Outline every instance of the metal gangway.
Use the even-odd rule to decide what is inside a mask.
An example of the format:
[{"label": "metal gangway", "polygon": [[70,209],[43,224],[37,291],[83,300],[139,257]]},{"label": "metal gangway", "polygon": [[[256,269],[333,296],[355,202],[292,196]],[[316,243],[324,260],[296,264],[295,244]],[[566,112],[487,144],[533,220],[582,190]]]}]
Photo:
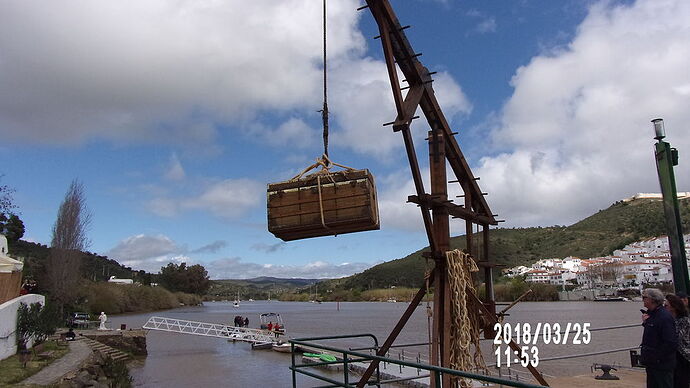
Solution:
[{"label": "metal gangway", "polygon": [[275,343],[279,342],[274,333],[266,330],[229,326],[224,324],[210,323],[154,316],[151,316],[142,328],[146,329],[202,336],[214,337],[247,342],[254,344],[264,343]]}]

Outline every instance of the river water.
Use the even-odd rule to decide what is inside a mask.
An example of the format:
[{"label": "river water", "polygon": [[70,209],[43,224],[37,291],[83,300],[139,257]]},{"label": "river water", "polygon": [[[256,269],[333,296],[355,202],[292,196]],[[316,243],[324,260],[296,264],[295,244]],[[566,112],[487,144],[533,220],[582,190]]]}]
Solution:
[{"label": "river water", "polygon": [[[232,343],[223,339],[153,331],[147,335],[148,357],[130,368],[137,387],[186,387],[209,386],[240,387],[262,386],[267,387],[291,387],[290,355],[271,351],[252,351],[249,344],[240,342]],[[207,302],[204,306],[186,307],[154,313],[113,316],[109,318],[109,326],[118,327],[123,323],[132,328],[141,327],[151,315],[205,322],[231,324],[235,315],[247,316],[251,327],[258,327],[258,315],[265,312],[276,312],[282,315],[288,336],[293,338],[348,334],[371,333],[382,343],[407,307],[407,303],[327,302],[320,304],[300,302],[256,301],[243,303],[238,309],[226,302]],[[533,334],[538,323],[560,323],[563,332],[568,325],[589,323],[592,328],[639,323],[641,302],[522,302],[512,308],[505,322],[514,326],[529,323]],[[543,338],[536,343],[541,358],[584,353],[635,346],[640,344],[642,328],[638,326],[632,328],[592,332],[589,344],[573,344],[574,330],[565,344],[544,344]],[[539,363],[538,369],[549,375],[559,376],[589,373],[592,363],[608,363],[630,366],[628,351],[609,354],[564,360],[544,361]],[[427,318],[424,306],[419,306],[397,340],[396,344],[428,342]],[[482,341],[487,363],[495,363],[496,359],[490,341]],[[406,350],[408,358],[419,353],[423,360],[427,358],[425,347],[417,347]],[[339,344],[353,347],[372,345],[370,340],[357,340]],[[315,380],[305,377],[298,380],[298,386],[318,385]]]}]

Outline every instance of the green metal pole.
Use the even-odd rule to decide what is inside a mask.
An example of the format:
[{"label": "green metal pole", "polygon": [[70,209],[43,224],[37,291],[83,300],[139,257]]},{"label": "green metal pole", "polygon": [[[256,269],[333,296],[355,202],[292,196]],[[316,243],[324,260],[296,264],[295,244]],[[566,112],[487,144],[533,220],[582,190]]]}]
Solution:
[{"label": "green metal pole", "polygon": [[679,209],[675,179],[673,167],[678,164],[678,155],[676,150],[671,148],[670,143],[661,140],[665,137],[665,132],[662,118],[653,120],[656,136],[658,141],[655,145],[655,157],[657,168],[663,199],[663,203],[670,249],[675,291],[688,293],[690,290],[690,278],[688,272],[687,261],[683,238],[683,234]]}]

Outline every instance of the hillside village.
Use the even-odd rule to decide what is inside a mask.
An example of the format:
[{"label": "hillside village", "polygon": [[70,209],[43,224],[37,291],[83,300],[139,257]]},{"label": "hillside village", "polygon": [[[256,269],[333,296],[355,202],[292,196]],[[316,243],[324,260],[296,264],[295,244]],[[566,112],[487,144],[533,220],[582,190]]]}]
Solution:
[{"label": "hillside village", "polygon": [[[524,276],[527,282],[552,284],[561,286],[574,285],[587,289],[595,286],[635,287],[650,283],[663,283],[672,281],[673,277],[671,263],[668,236],[661,236],[631,243],[607,256],[584,259],[571,256],[561,259],[555,258],[539,260],[530,266],[518,266],[503,270],[504,276],[511,277]],[[690,250],[690,234],[685,234],[684,241],[686,252]]]}]

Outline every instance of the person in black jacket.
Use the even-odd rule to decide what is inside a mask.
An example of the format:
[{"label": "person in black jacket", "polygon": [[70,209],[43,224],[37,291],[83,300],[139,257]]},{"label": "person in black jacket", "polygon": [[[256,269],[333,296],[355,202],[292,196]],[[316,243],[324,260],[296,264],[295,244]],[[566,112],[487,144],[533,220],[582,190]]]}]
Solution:
[{"label": "person in black jacket", "polygon": [[644,329],[641,347],[641,362],[646,368],[648,388],[673,388],[673,374],[676,362],[676,353],[678,341],[675,326],[674,319],[668,310],[663,307],[664,295],[659,289],[649,288],[643,291],[642,295],[644,306],[647,310],[643,317],[643,323]]}]

